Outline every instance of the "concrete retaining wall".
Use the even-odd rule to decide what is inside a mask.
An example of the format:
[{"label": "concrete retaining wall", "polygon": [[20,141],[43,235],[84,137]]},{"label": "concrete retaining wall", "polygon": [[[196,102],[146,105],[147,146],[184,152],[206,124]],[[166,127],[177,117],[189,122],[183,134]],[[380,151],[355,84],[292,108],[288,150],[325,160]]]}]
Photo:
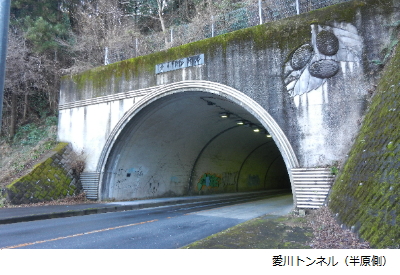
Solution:
[{"label": "concrete retaining wall", "polygon": [[24,176],[16,180],[5,188],[6,199],[12,204],[26,204],[54,200],[74,195],[80,192],[81,188],[79,181],[74,174],[72,162],[76,161],[76,155],[73,151],[71,146],[67,143],[60,143],[53,151],[43,158],[41,162],[34,166],[34,168]]},{"label": "concrete retaining wall", "polygon": [[400,248],[400,126],[400,47],[397,47],[397,51],[390,64],[388,64],[377,88],[376,94],[373,98],[359,134],[350,153],[345,165],[333,187],[329,206],[337,215],[338,219],[348,227],[359,234],[363,238],[370,242],[372,246],[379,248],[389,247],[394,248]]}]

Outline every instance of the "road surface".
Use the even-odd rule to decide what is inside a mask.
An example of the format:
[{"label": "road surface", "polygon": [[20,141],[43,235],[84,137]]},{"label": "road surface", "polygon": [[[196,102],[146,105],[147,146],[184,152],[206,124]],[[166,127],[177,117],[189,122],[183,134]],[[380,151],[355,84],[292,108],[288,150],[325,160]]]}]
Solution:
[{"label": "road surface", "polygon": [[293,206],[292,194],[265,195],[256,197],[232,198],[216,201],[198,202],[128,211],[73,217],[0,225],[0,249],[11,248],[46,249],[169,249],[181,247],[246,221],[265,214],[276,215],[284,215],[290,212]]}]

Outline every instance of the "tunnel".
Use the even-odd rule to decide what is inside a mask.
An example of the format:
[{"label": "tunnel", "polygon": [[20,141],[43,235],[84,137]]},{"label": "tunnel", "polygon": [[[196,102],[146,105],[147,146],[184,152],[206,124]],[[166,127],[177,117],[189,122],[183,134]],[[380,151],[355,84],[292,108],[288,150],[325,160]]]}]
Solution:
[{"label": "tunnel", "polygon": [[123,200],[163,197],[256,191],[262,190],[291,189],[291,183],[288,165],[273,138],[273,134],[250,111],[245,109],[240,102],[219,93],[212,93],[194,88],[183,91],[165,93],[161,96],[149,101],[126,117],[114,134],[104,158],[101,183],[99,188],[100,200],[116,199]]}]

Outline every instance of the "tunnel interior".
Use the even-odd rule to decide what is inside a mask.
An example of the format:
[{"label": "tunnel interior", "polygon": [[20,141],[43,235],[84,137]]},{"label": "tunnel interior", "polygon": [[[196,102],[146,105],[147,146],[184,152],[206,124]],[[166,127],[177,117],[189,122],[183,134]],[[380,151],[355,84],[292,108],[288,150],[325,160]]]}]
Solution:
[{"label": "tunnel interior", "polygon": [[280,189],[290,189],[291,185],[287,168],[280,152],[273,139],[256,118],[242,107],[221,96],[204,92],[188,91],[167,95],[149,104],[138,112],[126,125],[118,136],[110,152],[105,166],[103,179],[100,191],[102,199],[128,199],[166,197],[188,195]]}]

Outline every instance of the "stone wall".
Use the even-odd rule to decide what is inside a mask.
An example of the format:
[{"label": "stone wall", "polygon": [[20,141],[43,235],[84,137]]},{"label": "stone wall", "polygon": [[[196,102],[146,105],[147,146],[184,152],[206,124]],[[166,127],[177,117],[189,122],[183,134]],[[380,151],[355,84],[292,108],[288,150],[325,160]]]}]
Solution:
[{"label": "stone wall", "polygon": [[72,150],[71,146],[67,143],[59,143],[52,151],[52,152],[47,155],[30,171],[24,176],[16,180],[6,187],[4,191],[7,201],[12,204],[23,204],[41,202],[54,200],[74,195],[80,192],[81,188],[79,179],[76,177],[73,166],[77,158],[76,154]]},{"label": "stone wall", "polygon": [[372,246],[379,248],[389,247],[394,248],[400,248],[400,132],[399,128],[400,122],[400,48],[397,46],[397,51],[383,73],[376,91],[364,120],[362,127],[345,164],[332,190],[329,206],[337,216],[339,220],[354,231],[358,233],[360,237],[370,242]]}]

